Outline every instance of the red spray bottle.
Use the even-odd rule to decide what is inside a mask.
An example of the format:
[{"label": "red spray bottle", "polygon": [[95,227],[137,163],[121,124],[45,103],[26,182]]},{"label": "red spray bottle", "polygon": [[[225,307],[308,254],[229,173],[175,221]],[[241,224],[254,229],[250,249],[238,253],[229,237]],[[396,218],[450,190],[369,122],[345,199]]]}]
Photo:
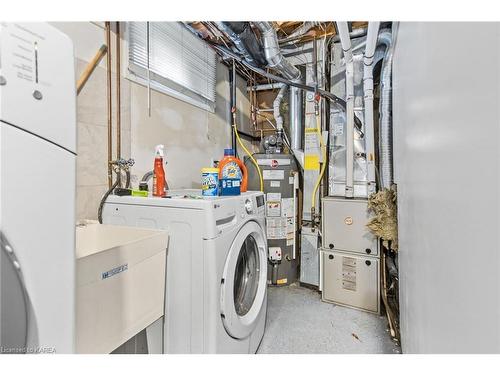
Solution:
[{"label": "red spray bottle", "polygon": [[166,177],[163,164],[164,150],[164,145],[157,145],[155,151],[155,155],[153,181],[153,196],[158,197],[162,197],[166,196],[165,183]]}]

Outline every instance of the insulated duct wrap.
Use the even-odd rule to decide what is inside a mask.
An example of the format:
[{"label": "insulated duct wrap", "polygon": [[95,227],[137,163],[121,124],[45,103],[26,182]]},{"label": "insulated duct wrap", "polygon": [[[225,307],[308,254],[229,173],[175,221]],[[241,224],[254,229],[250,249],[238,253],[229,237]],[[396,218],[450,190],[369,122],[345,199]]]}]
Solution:
[{"label": "insulated duct wrap", "polygon": [[227,35],[235,45],[238,50],[243,56],[248,63],[257,66],[264,66],[266,63],[266,59],[263,53],[262,48],[257,38],[251,29],[249,22],[217,22],[217,27]]},{"label": "insulated duct wrap", "polygon": [[381,190],[371,195],[368,199],[368,208],[371,212],[372,216],[367,225],[372,234],[380,238],[381,238],[383,246],[396,252],[398,251],[398,233],[397,210],[397,194],[394,188]]}]

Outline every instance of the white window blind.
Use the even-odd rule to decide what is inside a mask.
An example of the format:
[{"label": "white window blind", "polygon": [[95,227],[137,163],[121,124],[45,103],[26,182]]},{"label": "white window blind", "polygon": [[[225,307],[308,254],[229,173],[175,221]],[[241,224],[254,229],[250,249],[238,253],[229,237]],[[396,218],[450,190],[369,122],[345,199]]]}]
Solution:
[{"label": "white window blind", "polygon": [[181,22],[149,22],[149,62],[148,58],[148,22],[128,22],[128,38],[129,72],[145,81],[148,75],[147,70],[149,65],[151,87],[204,108],[214,110],[215,106],[216,70],[216,54],[208,45],[194,35]]}]

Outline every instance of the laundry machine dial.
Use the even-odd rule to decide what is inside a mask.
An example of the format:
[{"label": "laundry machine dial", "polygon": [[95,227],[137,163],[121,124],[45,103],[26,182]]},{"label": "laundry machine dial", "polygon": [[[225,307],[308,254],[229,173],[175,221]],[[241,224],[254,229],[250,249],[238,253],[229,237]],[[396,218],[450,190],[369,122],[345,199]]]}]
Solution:
[{"label": "laundry machine dial", "polygon": [[252,214],[253,212],[253,204],[251,200],[247,199],[245,202],[245,209],[247,213],[248,214]]}]

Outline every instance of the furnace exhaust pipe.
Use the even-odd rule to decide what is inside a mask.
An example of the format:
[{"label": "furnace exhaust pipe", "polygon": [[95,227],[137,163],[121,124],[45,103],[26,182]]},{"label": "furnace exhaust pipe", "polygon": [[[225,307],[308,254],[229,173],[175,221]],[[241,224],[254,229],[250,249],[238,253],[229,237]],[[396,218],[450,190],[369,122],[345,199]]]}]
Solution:
[{"label": "furnace exhaust pipe", "polygon": [[376,44],[377,44],[378,31],[380,26],[380,22],[369,22],[368,29],[365,52],[363,61],[364,65],[363,80],[364,102],[365,124],[365,133],[366,155],[367,167],[368,195],[370,195],[376,191],[375,159],[374,144],[374,120],[373,115],[374,111],[373,104],[374,97],[373,92],[373,67]]}]

